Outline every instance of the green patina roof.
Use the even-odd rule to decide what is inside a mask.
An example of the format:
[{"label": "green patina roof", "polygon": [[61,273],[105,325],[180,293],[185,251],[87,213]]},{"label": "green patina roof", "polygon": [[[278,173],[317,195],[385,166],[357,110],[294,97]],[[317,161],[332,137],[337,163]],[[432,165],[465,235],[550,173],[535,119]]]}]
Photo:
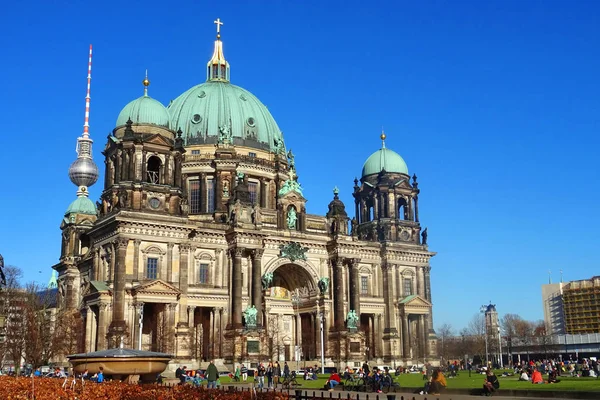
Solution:
[{"label": "green patina roof", "polygon": [[110,288],[102,281],[98,281],[92,280],[94,281],[90,281],[90,283],[96,290],[98,292],[110,291]]},{"label": "green patina roof", "polygon": [[417,297],[417,295],[410,295],[408,296],[407,296],[398,303],[403,304],[407,303],[413,299]]},{"label": "green patina roof", "polygon": [[71,214],[78,214],[97,215],[97,209],[95,203],[88,198],[84,196],[80,196],[70,204],[66,212],[65,211],[65,216]]},{"label": "green patina roof", "polygon": [[209,136],[218,137],[222,127],[228,127],[235,142],[237,138],[246,140],[245,144],[251,147],[253,142],[246,139],[253,138],[271,151],[277,151],[275,144],[276,140],[284,140],[277,124],[268,109],[250,92],[228,82],[208,81],[191,88],[172,101],[168,108],[168,112],[171,116],[171,128],[176,131],[181,128],[186,143],[204,143]]},{"label": "green patina roof", "polygon": [[166,108],[158,101],[146,95],[132,101],[125,106],[120,113],[117,119],[116,126],[121,126],[126,124],[129,118],[134,124],[138,123],[143,124],[151,124],[169,128],[169,123],[170,117]]},{"label": "green patina roof", "polygon": [[384,168],[386,172],[401,173],[408,175],[408,168],[405,162],[401,156],[395,152],[384,147],[371,155],[366,161],[362,170],[362,177],[380,173]]}]

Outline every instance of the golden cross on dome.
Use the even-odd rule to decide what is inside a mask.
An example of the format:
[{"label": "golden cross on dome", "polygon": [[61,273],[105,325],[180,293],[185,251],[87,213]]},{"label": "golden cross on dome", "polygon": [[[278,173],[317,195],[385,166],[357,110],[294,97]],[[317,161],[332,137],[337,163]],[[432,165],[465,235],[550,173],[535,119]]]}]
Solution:
[{"label": "golden cross on dome", "polygon": [[214,22],[217,26],[217,37],[220,37],[220,28],[222,24],[223,26],[223,22],[221,22],[220,18],[217,18]]}]

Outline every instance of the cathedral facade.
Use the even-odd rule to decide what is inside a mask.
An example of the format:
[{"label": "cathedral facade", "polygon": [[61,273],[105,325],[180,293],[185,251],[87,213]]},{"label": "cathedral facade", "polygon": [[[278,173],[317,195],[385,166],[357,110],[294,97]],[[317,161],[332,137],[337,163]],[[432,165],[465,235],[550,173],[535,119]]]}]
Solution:
[{"label": "cathedral facade", "polygon": [[85,329],[83,353],[124,345],[131,348],[172,353],[181,362],[221,359],[232,362],[321,360],[322,354],[328,363],[342,364],[372,360],[409,364],[435,359],[430,280],[430,253],[419,220],[417,176],[410,177],[404,159],[383,144],[365,162],[360,179],[353,181],[354,217],[350,217],[335,188],[326,215],[308,214],[292,151],[287,151],[281,131],[266,107],[252,93],[230,83],[230,68],[224,56],[219,32],[207,68],[207,81],[187,90],[166,107],[148,95],[149,79],[144,79],[144,95],[125,105],[103,150],[105,169],[102,195],[95,205],[88,197],[88,189],[100,176],[91,156],[91,142],[86,121],[84,135],[78,139],[79,156],[69,171],[71,179],[78,187],[77,198],[69,207],[62,222],[62,248],[60,261],[53,268],[58,271],[59,307],[80,311]]}]

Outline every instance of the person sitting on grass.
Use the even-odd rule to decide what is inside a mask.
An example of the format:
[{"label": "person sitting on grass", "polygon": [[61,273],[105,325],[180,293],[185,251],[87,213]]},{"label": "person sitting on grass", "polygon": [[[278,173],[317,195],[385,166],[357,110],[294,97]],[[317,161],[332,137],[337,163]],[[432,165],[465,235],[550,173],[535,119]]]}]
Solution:
[{"label": "person sitting on grass", "polygon": [[543,384],[544,382],[540,371],[536,369],[534,369],[532,373],[531,380],[532,384]]},{"label": "person sitting on grass", "polygon": [[548,383],[558,383],[561,381],[557,379],[557,372],[556,368],[554,368],[549,372]]},{"label": "person sitting on grass", "polygon": [[328,391],[333,391],[335,386],[336,386],[340,383],[341,379],[337,372],[333,372],[328,379],[326,383],[329,387]]},{"label": "person sitting on grass", "polygon": [[526,370],[522,370],[522,372],[519,378],[519,381],[530,381],[530,379],[529,375],[528,375]]},{"label": "person sitting on grass", "polygon": [[500,386],[498,379],[491,369],[489,367],[486,372],[486,378],[483,385],[483,394],[487,396],[491,396],[493,392],[495,392]]},{"label": "person sitting on grass", "polygon": [[438,395],[445,389],[447,385],[446,380],[442,372],[437,368],[433,373],[431,378],[429,390],[429,394],[434,395]]}]

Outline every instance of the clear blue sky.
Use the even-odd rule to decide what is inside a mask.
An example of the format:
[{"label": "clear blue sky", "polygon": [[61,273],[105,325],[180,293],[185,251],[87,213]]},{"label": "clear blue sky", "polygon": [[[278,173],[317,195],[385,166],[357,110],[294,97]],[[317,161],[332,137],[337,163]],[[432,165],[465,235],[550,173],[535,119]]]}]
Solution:
[{"label": "clear blue sky", "polygon": [[[66,173],[75,156],[75,140],[82,133],[88,45],[94,44],[91,120],[95,159],[103,171],[102,148],[122,106],[142,94],[141,80],[147,67],[152,82],[149,94],[165,104],[205,78],[205,65],[212,52],[215,17],[222,18],[225,55],[230,63],[232,82],[251,91],[268,106],[284,133],[287,146],[295,152],[300,181],[305,188],[309,212],[324,214],[335,184],[351,213],[353,177],[360,176],[363,161],[380,146],[379,133],[382,125],[388,135],[387,146],[401,154],[420,181],[420,219],[429,229],[430,249],[439,253],[431,262],[435,327],[445,322],[463,328],[482,303],[494,302],[500,314],[511,312],[532,320],[542,318],[541,285],[547,282],[549,269],[555,282],[562,268],[565,280],[583,279],[599,273],[598,232],[600,89],[598,74],[600,70],[600,3],[593,1],[479,1],[357,2],[353,1],[135,2],[52,2],[37,0],[4,4],[0,27],[0,112],[2,116],[0,187],[0,250],[7,263],[24,268],[26,280],[47,281],[60,253],[60,219],[77,192]],[[98,183],[91,190],[94,201],[102,189]]]}]

